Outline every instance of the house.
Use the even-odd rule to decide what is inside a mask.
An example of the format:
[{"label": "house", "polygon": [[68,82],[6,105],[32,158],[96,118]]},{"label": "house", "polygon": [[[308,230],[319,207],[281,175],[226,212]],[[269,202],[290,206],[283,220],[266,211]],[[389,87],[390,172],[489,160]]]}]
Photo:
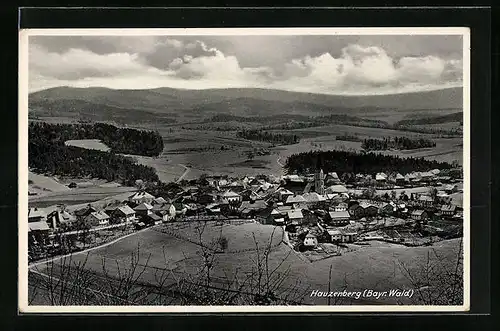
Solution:
[{"label": "house", "polygon": [[348,193],[348,189],[345,186],[341,185],[332,185],[325,189],[325,193],[328,194],[333,194],[338,193],[336,194],[344,193]]},{"label": "house", "polygon": [[174,202],[173,205],[175,209],[175,212],[176,216],[181,216],[185,215],[187,211],[187,207],[183,204],[178,202]]},{"label": "house", "polygon": [[167,201],[162,197],[158,197],[154,199],[153,200],[151,204],[154,206],[155,205],[161,205],[167,203]]},{"label": "house", "polygon": [[333,242],[341,242],[342,240],[342,232],[339,230],[331,229],[327,229],[328,236],[330,237],[330,241]]},{"label": "house", "polygon": [[404,183],[405,179],[405,177],[399,173],[397,173],[395,178],[395,182],[399,184],[400,184]]},{"label": "house", "polygon": [[163,221],[170,221],[174,219],[176,215],[176,209],[173,203],[163,203],[165,204],[157,205],[153,206],[152,211],[156,214],[162,217]]},{"label": "house", "polygon": [[426,182],[430,182],[436,179],[436,175],[431,172],[421,172],[420,177],[421,177],[421,181]]},{"label": "house", "polygon": [[261,200],[249,201],[243,201],[240,207],[239,208],[240,213],[245,217],[264,216],[269,208],[267,204],[264,200],[260,199]]},{"label": "house", "polygon": [[196,199],[197,203],[199,203],[205,205],[212,203],[216,200],[216,196],[214,194],[208,193],[197,194]]},{"label": "house", "polygon": [[216,215],[221,213],[221,209],[219,204],[217,203],[214,203],[207,205],[205,208],[210,215]]},{"label": "house", "polygon": [[151,204],[143,202],[134,208],[134,210],[138,216],[146,216],[153,213],[153,207]]},{"label": "house", "polygon": [[28,212],[28,221],[29,223],[42,222],[46,222],[47,220],[47,216],[45,212],[36,208],[30,208]]},{"label": "house", "polygon": [[352,204],[348,209],[348,211],[351,217],[355,219],[359,219],[363,217],[364,217],[364,208],[359,205],[361,204]]},{"label": "house", "polygon": [[85,208],[77,210],[74,213],[78,220],[79,219],[85,219],[92,213],[100,211],[95,207],[89,204],[85,207]]},{"label": "house", "polygon": [[151,214],[145,216],[141,216],[141,221],[147,225],[156,225],[161,223],[162,222],[162,218],[156,214],[155,213],[151,213]]},{"label": "house", "polygon": [[285,181],[284,188],[292,192],[298,193],[302,193],[309,182],[304,178],[301,177],[297,175],[289,175],[285,177]]},{"label": "house", "polygon": [[328,214],[328,218],[332,225],[339,226],[341,226],[349,224],[350,216],[349,212],[345,211],[330,211]]},{"label": "house", "polygon": [[414,210],[411,214],[411,218],[415,220],[422,221],[428,219],[428,214],[426,211],[422,210]]},{"label": "house", "polygon": [[28,223],[28,232],[32,232],[31,233],[35,232],[42,235],[48,235],[50,231],[50,228],[46,221],[33,221]]},{"label": "house", "polygon": [[432,197],[426,195],[422,195],[418,200],[418,204],[422,207],[428,207],[432,206],[432,205],[434,201]]},{"label": "house", "polygon": [[117,208],[116,208],[112,215],[114,219],[114,222],[119,223],[125,223],[132,222],[136,221],[136,212],[132,208],[127,205],[123,205]]},{"label": "house", "polygon": [[349,231],[342,231],[341,234],[341,241],[344,243],[351,243],[357,241],[358,237],[358,233],[357,232]]},{"label": "house", "polygon": [[327,173],[324,179],[325,184],[328,185],[333,185],[338,184],[341,182],[337,173],[335,172],[331,172]]},{"label": "house", "polygon": [[110,220],[110,216],[103,211],[96,211],[87,216],[86,221],[86,222],[92,226],[103,226],[108,225]]},{"label": "house", "polygon": [[285,224],[285,219],[283,218],[277,218],[273,219],[273,224],[277,226],[284,226]]},{"label": "house", "polygon": [[375,177],[375,180],[378,182],[383,182],[387,181],[387,175],[385,173],[381,172],[382,173],[377,173]]},{"label": "house", "polygon": [[301,210],[299,209],[297,210],[292,210],[287,213],[287,218],[289,223],[295,225],[301,224],[303,221],[303,215]]},{"label": "house", "polygon": [[222,198],[226,200],[231,204],[241,202],[242,200],[242,196],[238,194],[231,190],[228,190],[222,194],[221,197]]},{"label": "house", "polygon": [[128,200],[133,203],[137,205],[141,204],[142,203],[146,203],[151,204],[155,198],[154,196],[144,191],[139,191],[129,197]]},{"label": "house", "polygon": [[443,189],[446,193],[450,194],[458,192],[458,186],[455,184],[447,184]]},{"label": "house", "polygon": [[288,196],[285,202],[286,205],[291,205],[303,203],[306,203],[306,200],[300,195],[294,195],[292,196]]},{"label": "house", "polygon": [[332,207],[331,206],[331,210],[333,207],[333,211],[338,212],[347,211],[348,208],[348,204],[344,202],[340,202],[338,203]]},{"label": "house", "polygon": [[307,203],[310,205],[315,204],[326,201],[326,198],[323,196],[315,192],[310,192],[312,193],[306,193],[302,195],[302,196],[306,202]]},{"label": "house", "polygon": [[76,217],[65,210],[56,210],[48,214],[47,219],[47,224],[48,222],[50,228],[55,229],[57,229],[63,226],[71,227],[72,226],[76,223],[77,219]]},{"label": "house", "polygon": [[385,202],[381,204],[379,208],[379,212],[384,215],[390,215],[396,212],[397,208],[395,204],[393,203],[385,203]]},{"label": "house", "polygon": [[456,212],[456,205],[443,205],[440,210],[442,215],[447,216],[453,216]]},{"label": "house", "polygon": [[363,212],[364,216],[374,216],[378,214],[378,208],[372,204],[366,202],[362,202],[359,204],[364,210]]},{"label": "house", "polygon": [[315,248],[318,244],[318,240],[316,236],[314,234],[308,233],[305,237],[303,243],[304,247],[309,248]]},{"label": "house", "polygon": [[279,201],[283,201],[283,202],[287,200],[287,198],[294,195],[294,193],[284,188],[280,188],[277,192]]},{"label": "house", "polygon": [[314,210],[306,209],[302,209],[302,210],[303,217],[302,224],[306,224],[313,225],[317,224],[319,220],[319,213],[318,213]]}]

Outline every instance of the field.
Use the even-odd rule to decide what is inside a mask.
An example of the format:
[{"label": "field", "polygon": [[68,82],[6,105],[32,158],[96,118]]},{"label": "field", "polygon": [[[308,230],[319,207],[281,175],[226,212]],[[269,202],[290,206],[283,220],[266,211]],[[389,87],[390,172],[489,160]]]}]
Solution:
[{"label": "field", "polygon": [[70,190],[68,187],[59,181],[52,177],[36,174],[30,171],[29,170],[28,178],[29,182],[28,187],[29,185],[29,192],[34,194],[36,192],[36,196],[40,196],[47,195],[54,192],[66,192]]},{"label": "field", "polygon": [[[312,290],[327,291],[330,266],[332,266],[331,290],[335,291],[347,288],[352,291],[365,289],[386,290],[397,288],[406,288],[410,285],[399,267],[401,263],[406,263],[416,270],[425,262],[429,252],[434,249],[440,257],[453,263],[453,259],[458,249],[460,240],[449,240],[440,242],[431,247],[421,247],[413,248],[373,241],[367,246],[349,245],[352,249],[342,255],[314,262],[310,262],[281,241],[281,229],[272,226],[245,222],[221,225],[214,222],[208,222],[201,232],[199,224],[178,223],[158,226],[144,230],[107,246],[95,249],[86,254],[75,254],[72,258],[72,264],[87,259],[86,268],[100,274],[105,270],[111,275],[117,275],[127,269],[132,254],[138,254],[139,265],[149,271],[140,275],[140,281],[149,284],[156,284],[159,270],[167,270],[173,275],[186,279],[195,279],[203,265],[202,244],[210,243],[221,235],[229,239],[228,246],[224,253],[215,254],[212,275],[214,283],[220,286],[233,277],[243,277],[256,270],[257,246],[261,255],[272,237],[272,246],[269,256],[270,269],[278,268],[279,273],[289,272],[282,287],[297,286],[296,292],[307,293]],[[347,304],[396,304],[393,299],[387,298],[383,300],[348,300]],[[326,304],[326,299],[305,296],[305,304]],[[42,273],[46,265],[42,264],[35,268]],[[164,286],[175,284],[174,280],[170,279]],[[61,260],[55,262],[57,267]],[[165,232],[172,231],[173,235]]]},{"label": "field", "polygon": [[102,151],[108,151],[111,149],[99,140],[97,139],[82,139],[80,140],[69,140],[64,143],[68,146],[81,147],[79,148],[92,149]]}]

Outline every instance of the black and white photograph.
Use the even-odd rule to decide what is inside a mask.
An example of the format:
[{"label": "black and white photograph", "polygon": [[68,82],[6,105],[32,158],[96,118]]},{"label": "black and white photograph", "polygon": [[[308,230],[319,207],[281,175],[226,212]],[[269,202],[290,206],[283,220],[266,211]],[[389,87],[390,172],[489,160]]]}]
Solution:
[{"label": "black and white photograph", "polygon": [[465,311],[469,310],[469,63],[469,31],[465,28],[297,28],[129,29],[29,29],[20,31],[19,298],[21,312],[206,312]]}]

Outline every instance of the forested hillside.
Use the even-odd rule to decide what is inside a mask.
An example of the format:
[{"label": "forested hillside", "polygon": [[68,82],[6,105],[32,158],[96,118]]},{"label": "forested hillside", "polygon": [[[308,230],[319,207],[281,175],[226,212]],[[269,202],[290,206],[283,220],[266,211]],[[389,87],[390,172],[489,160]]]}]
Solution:
[{"label": "forested hillside", "polygon": [[352,173],[367,173],[371,174],[379,172],[390,172],[394,171],[403,174],[409,173],[415,171],[428,171],[434,169],[443,169],[452,168],[452,165],[444,162],[430,161],[420,158],[400,158],[396,156],[389,156],[373,153],[358,154],[354,152],[340,151],[333,150],[329,151],[313,151],[296,154],[294,154],[287,158],[285,165],[287,173],[307,174],[315,171],[318,164],[326,172],[336,171],[339,175],[347,172]]},{"label": "forested hillside", "polygon": [[[163,142],[157,133],[153,132],[130,129],[121,129],[107,124],[81,125],[56,124],[40,123],[29,124],[29,131],[28,162],[31,169],[38,173],[67,176],[100,178],[110,181],[116,181],[126,185],[133,185],[136,179],[140,179],[151,182],[159,180],[153,168],[137,164],[133,159],[115,154],[120,153],[148,155],[158,155],[163,149]],[[111,148],[111,152],[106,152],[65,145],[65,141],[77,139],[100,139]]]}]

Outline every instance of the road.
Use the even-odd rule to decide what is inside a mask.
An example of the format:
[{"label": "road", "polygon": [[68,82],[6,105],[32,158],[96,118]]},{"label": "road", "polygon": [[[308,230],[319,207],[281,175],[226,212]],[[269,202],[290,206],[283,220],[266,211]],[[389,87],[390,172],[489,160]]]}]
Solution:
[{"label": "road", "polygon": [[185,170],[183,174],[176,180],[177,183],[183,180],[185,176],[189,173],[190,169],[189,167],[188,167],[183,164],[177,164],[180,166],[184,168]]}]

